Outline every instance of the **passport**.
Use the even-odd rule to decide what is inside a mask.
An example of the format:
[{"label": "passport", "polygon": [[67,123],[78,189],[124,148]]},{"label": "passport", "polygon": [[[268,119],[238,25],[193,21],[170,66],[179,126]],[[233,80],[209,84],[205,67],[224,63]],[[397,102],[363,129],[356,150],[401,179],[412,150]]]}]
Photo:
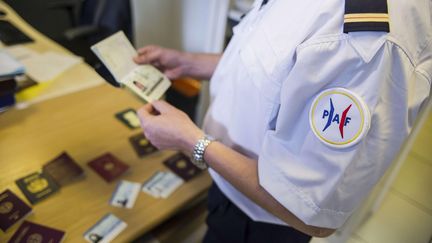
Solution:
[{"label": "passport", "polygon": [[150,141],[143,135],[145,134],[140,133],[129,138],[129,140],[130,142],[137,154],[140,158],[158,151],[158,149],[150,143]]},{"label": "passport", "polygon": [[182,153],[178,153],[163,161],[164,165],[168,167],[169,169],[180,177],[185,181],[187,181],[193,178],[203,171],[197,167],[191,162],[189,157],[188,157]]},{"label": "passport", "polygon": [[129,166],[110,153],[106,153],[99,157],[89,162],[88,163],[89,168],[90,167],[106,181],[111,182],[126,172],[129,168]]},{"label": "passport", "polygon": [[[171,85],[171,82],[165,75],[152,65],[138,65],[133,60],[138,54],[134,47],[123,32],[120,31],[90,47],[91,49],[104,65],[111,75],[108,78],[110,83],[116,86],[124,87],[131,91],[132,93],[146,102],[151,102],[161,98]],[[115,82],[112,82],[111,77],[114,77]]]},{"label": "passport", "polygon": [[65,152],[64,152],[43,166],[43,171],[47,174],[54,179],[55,182],[61,186],[64,186],[83,176],[84,172],[82,168]]},{"label": "passport", "polygon": [[9,243],[58,243],[62,241],[65,235],[65,232],[56,229],[26,221],[24,221],[19,228],[8,242]]},{"label": "passport", "polygon": [[115,114],[115,117],[128,127],[131,129],[135,129],[140,127],[140,121],[134,109],[129,108],[129,109],[124,110]]},{"label": "passport", "polygon": [[22,200],[11,191],[8,189],[0,194],[0,228],[4,233],[8,229],[13,225],[31,213],[32,209]]},{"label": "passport", "polygon": [[50,196],[59,190],[59,187],[53,179],[48,175],[44,172],[36,172],[22,178],[16,180],[16,184],[26,197],[31,203],[31,204],[35,204],[44,199]]}]

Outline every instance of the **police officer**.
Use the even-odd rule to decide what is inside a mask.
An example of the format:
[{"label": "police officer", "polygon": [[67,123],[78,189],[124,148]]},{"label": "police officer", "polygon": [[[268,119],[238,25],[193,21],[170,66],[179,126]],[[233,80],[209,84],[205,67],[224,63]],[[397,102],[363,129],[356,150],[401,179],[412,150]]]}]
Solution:
[{"label": "police officer", "polygon": [[431,92],[432,61],[431,0],[404,1],[366,0],[312,0],[294,1],[274,0],[266,1],[258,0],[251,11],[234,30],[234,36],[223,55],[190,54],[154,46],[140,48],[136,63],[150,63],[161,69],[170,78],[189,76],[201,79],[211,78],[211,102],[203,129],[198,128],[185,114],[163,101],[156,101],[138,110],[145,136],[158,148],[182,150],[191,155],[194,163],[201,167],[208,167],[214,183],[209,193],[208,230],[204,242],[309,242],[310,236],[327,237],[343,224],[388,168],[411,130],[418,112]]}]

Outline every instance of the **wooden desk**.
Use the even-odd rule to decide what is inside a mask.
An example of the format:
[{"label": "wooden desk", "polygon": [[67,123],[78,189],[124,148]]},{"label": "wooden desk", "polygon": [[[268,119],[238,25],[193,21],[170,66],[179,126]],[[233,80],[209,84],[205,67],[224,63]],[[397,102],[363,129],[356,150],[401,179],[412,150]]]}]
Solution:
[{"label": "wooden desk", "polygon": [[[61,188],[60,192],[33,206],[34,213],[27,219],[36,222],[67,231],[66,242],[83,242],[82,234],[105,214],[111,212],[127,222],[128,228],[117,237],[116,242],[127,242],[149,230],[179,210],[200,194],[204,193],[212,181],[206,172],[180,187],[169,199],[155,199],[141,192],[133,209],[121,209],[110,206],[108,202],[116,183],[108,184],[88,167],[85,163],[101,154],[107,152],[111,152],[119,158],[131,166],[130,173],[120,178],[142,183],[156,171],[165,169],[161,161],[170,156],[172,152],[162,152],[143,159],[138,158],[129,143],[128,137],[141,132],[137,130],[132,131],[115,119],[114,114],[120,110],[128,107],[137,108],[142,104],[126,92],[105,85],[40,103],[24,110],[16,111],[10,111],[0,116],[0,166],[1,170],[0,183],[0,190],[10,189],[24,199],[25,198],[13,181],[19,178],[40,169],[43,164],[65,150],[82,165],[86,174],[86,178],[74,184]],[[0,242],[8,240],[19,225],[15,225],[7,234],[0,233]]]},{"label": "wooden desk", "polygon": [[[66,231],[66,242],[84,242],[83,233],[107,213],[113,213],[125,221],[129,226],[115,239],[115,242],[129,242],[152,228],[186,206],[198,196],[204,193],[212,181],[206,172],[180,187],[169,199],[155,199],[141,192],[133,209],[122,209],[111,207],[108,202],[117,183],[108,184],[85,164],[96,157],[106,152],[110,152],[131,166],[129,173],[119,178],[138,182],[142,182],[150,177],[156,170],[166,170],[161,162],[174,152],[161,152],[142,159],[138,158],[129,143],[128,138],[140,132],[139,130],[132,131],[115,119],[114,114],[122,109],[139,107],[143,104],[126,91],[118,90],[107,85],[102,85],[36,104],[24,110],[12,110],[0,115],[0,192],[9,188],[21,198],[26,199],[13,181],[19,178],[41,169],[42,165],[62,152],[67,151],[85,170],[86,178],[71,185],[64,187],[56,194],[33,206],[33,214],[26,218],[31,221]],[[87,65],[81,64],[59,77],[59,83],[76,78],[99,78]],[[44,49],[52,48],[66,51],[46,38],[39,39],[39,34],[30,28],[29,32],[35,34],[36,43],[32,44]],[[0,231],[0,242],[6,242],[18,228],[19,224],[12,226],[6,234]],[[4,4],[0,2],[0,7],[5,9]]]}]

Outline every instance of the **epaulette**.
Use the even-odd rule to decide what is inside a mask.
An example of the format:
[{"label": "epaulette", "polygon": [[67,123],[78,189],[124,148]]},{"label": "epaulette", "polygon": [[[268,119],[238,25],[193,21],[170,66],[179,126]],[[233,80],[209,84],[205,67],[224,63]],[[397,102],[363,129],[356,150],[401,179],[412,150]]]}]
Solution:
[{"label": "epaulette", "polygon": [[369,31],[390,32],[389,22],[389,18],[387,0],[345,0],[344,30],[344,33],[363,31]]}]

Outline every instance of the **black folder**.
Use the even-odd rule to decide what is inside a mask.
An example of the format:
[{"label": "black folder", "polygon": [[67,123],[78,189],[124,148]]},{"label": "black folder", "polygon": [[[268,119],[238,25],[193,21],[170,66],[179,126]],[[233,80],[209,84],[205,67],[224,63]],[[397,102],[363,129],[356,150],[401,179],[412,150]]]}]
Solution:
[{"label": "black folder", "polygon": [[28,36],[11,23],[5,20],[0,20],[0,39],[4,44],[8,46],[10,45],[21,44],[30,42],[34,41]]}]

